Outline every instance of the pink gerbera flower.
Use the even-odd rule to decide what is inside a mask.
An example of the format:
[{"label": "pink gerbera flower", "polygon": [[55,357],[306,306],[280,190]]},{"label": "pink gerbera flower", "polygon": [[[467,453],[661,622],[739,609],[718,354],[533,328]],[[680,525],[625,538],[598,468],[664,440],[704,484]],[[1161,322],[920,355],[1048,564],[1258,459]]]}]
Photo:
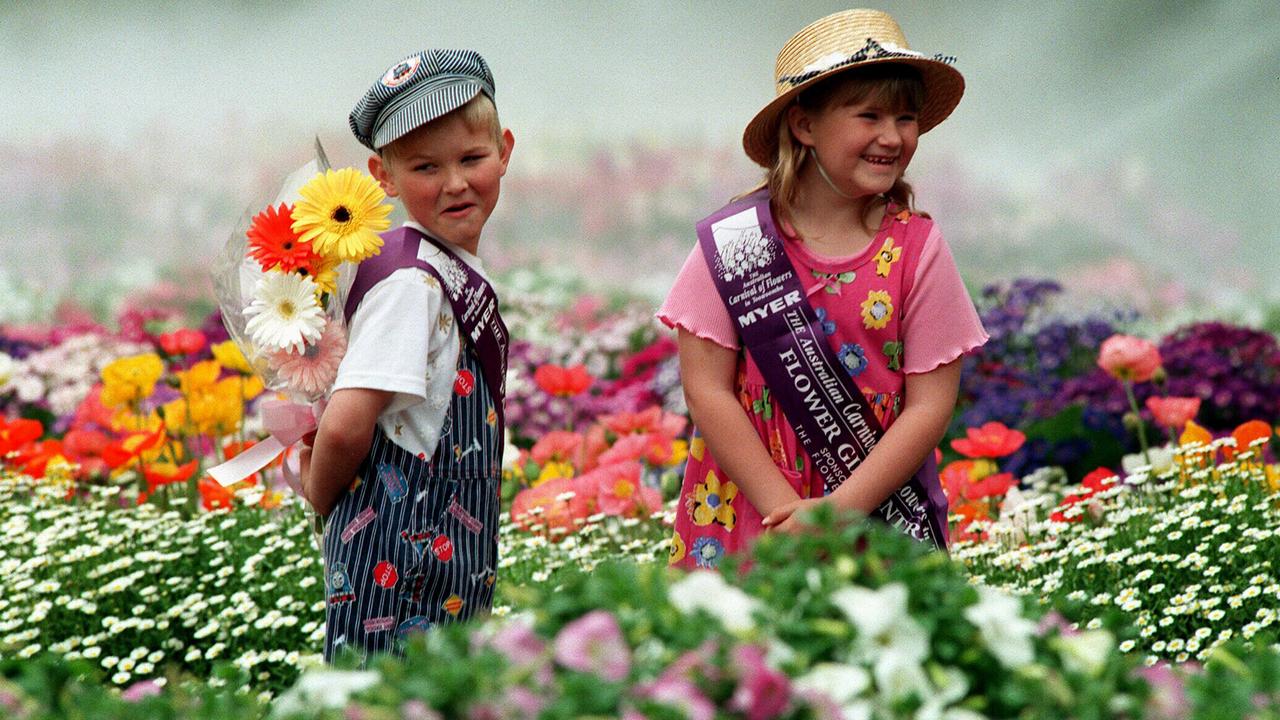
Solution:
[{"label": "pink gerbera flower", "polygon": [[271,367],[277,370],[290,389],[312,396],[320,394],[330,387],[335,380],[339,365],[345,353],[347,342],[345,331],[340,323],[327,319],[320,340],[305,346],[301,353],[284,350],[272,353],[269,358]]}]

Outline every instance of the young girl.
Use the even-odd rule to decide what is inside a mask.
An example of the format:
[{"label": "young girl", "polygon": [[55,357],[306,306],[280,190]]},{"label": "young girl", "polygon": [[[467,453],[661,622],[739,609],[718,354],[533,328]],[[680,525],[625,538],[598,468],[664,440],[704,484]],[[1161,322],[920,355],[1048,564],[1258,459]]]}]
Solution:
[{"label": "young girl", "polygon": [[965,83],[950,61],[912,52],[894,19],[879,10],[849,10],[825,17],[795,34],[779,53],[776,66],[777,98],[757,114],[743,134],[747,155],[768,170],[765,184],[699,223],[699,239],[657,316],[678,331],[682,378],[690,411],[699,430],[691,446],[671,550],[672,565],[714,567],[723,555],[745,549],[764,529],[794,531],[797,511],[824,502],[877,517],[926,542],[946,547],[946,506],[932,457],[954,409],[962,355],[987,339],[945,242],[930,218],[913,210],[911,187],[902,179],[921,135],[947,117],[959,101]]}]

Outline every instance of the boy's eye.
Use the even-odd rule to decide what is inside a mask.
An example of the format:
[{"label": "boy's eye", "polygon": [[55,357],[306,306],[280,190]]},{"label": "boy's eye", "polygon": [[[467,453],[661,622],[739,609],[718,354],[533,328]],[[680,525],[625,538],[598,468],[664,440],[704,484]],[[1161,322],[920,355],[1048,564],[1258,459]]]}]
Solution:
[{"label": "boy's eye", "polygon": [[434,170],[436,167],[436,165],[432,163],[421,163],[413,167],[414,171],[422,172]]}]

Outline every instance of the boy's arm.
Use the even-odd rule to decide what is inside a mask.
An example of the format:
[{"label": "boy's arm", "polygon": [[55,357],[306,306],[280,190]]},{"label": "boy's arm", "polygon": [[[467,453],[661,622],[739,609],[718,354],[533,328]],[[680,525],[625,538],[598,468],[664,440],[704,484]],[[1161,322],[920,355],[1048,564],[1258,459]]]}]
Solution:
[{"label": "boy's arm", "polygon": [[363,388],[346,388],[334,392],[323,413],[313,447],[302,452],[301,478],[304,496],[319,514],[328,517],[342,493],[353,481],[356,471],[371,447],[374,428],[378,418],[394,396],[393,392]]}]

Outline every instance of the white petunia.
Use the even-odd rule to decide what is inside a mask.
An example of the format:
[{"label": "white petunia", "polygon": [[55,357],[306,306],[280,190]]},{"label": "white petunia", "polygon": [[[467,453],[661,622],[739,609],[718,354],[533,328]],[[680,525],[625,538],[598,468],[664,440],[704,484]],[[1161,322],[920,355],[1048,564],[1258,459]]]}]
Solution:
[{"label": "white petunia", "polygon": [[[1115,647],[1114,637],[1106,630],[1090,630],[1072,635],[1064,635],[1055,639],[1054,644],[1066,668],[1090,677],[1096,677],[1105,667],[1106,659]],[[1182,648],[1183,643],[1180,639],[1170,643],[1167,650],[1174,652]]]},{"label": "white petunia", "polygon": [[870,685],[870,677],[864,669],[853,665],[834,663],[818,663],[806,674],[795,679],[792,685],[796,690],[819,693],[838,705],[845,706],[854,702]]},{"label": "white petunia", "polygon": [[1036,630],[1036,624],[1021,615],[1021,603],[1016,599],[996,589],[985,586],[978,586],[979,602],[965,609],[963,615],[977,627],[984,643],[1003,665],[1012,669],[1028,665],[1034,659],[1034,650],[1031,638]]},{"label": "white petunia", "polygon": [[279,696],[272,708],[272,715],[276,717],[315,713],[320,710],[343,708],[351,695],[378,684],[382,677],[377,671],[344,671],[323,669],[304,672],[294,686]]},{"label": "white petunia", "polygon": [[316,285],[312,279],[295,273],[271,272],[259,281],[255,289],[253,302],[243,312],[249,319],[245,329],[260,348],[272,350],[288,350],[301,354],[307,344],[319,341],[325,324],[325,317],[316,297]]},{"label": "white petunia", "polygon": [[709,571],[695,571],[669,586],[668,595],[673,606],[685,614],[691,614],[700,609],[713,616],[729,631],[736,634],[748,632],[755,627],[753,614],[761,608],[759,601],[725,582],[719,573]]}]

